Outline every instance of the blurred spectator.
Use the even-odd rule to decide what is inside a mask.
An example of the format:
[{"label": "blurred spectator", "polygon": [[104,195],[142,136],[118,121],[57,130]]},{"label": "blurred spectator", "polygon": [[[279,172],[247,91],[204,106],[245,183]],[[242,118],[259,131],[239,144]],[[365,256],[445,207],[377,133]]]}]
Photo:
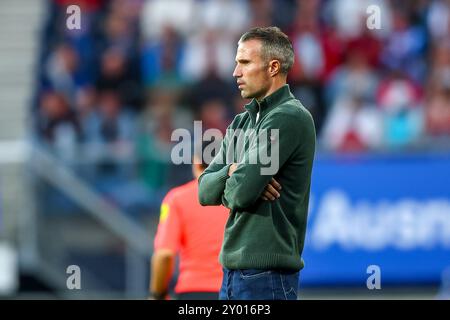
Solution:
[{"label": "blurred spectator", "polygon": [[272,3],[273,8],[276,8],[276,10],[272,10],[272,24],[278,27],[283,30],[288,30],[293,23],[295,19],[295,15],[297,4],[300,0],[273,0]]},{"label": "blurred spectator", "polygon": [[207,74],[189,87],[184,98],[191,109],[196,119],[199,119],[200,115],[200,107],[208,100],[218,99],[224,102],[226,106],[231,106],[233,94],[238,93],[237,87],[233,87],[231,83],[224,80],[217,75],[215,69],[211,68]]},{"label": "blurred spectator", "polygon": [[81,142],[82,136],[80,124],[75,112],[71,110],[68,101],[62,93],[53,91],[49,91],[42,94],[36,123],[38,136],[42,142],[47,144],[61,157],[65,159],[73,159],[77,144]]},{"label": "blurred spectator", "polygon": [[437,92],[430,96],[429,100],[426,106],[426,124],[428,133],[433,136],[446,135],[450,135],[450,87],[448,88]]},{"label": "blurred spectator", "polygon": [[272,17],[273,12],[278,9],[274,6],[273,1],[267,0],[248,0],[249,6],[250,6],[251,18],[250,27],[254,27],[269,26],[273,24]]},{"label": "blurred spectator", "polygon": [[196,81],[207,76],[213,70],[217,76],[227,81],[231,79],[230,75],[233,71],[235,50],[237,43],[238,37],[247,26],[250,14],[248,6],[246,1],[238,0],[207,0],[196,4],[202,8],[198,12],[195,31],[186,33],[186,51],[182,63],[182,70],[185,77],[191,81]]},{"label": "blurred spectator", "polygon": [[381,27],[380,31],[386,34],[390,32],[390,7],[382,0],[372,1],[374,0],[361,0],[357,1],[349,0],[331,0],[325,5],[329,7],[324,9],[332,13],[329,19],[333,19],[339,35],[345,38],[354,38],[359,36],[366,27],[366,21],[368,16],[367,9],[370,5],[375,5],[380,8]]},{"label": "blurred spectator", "polygon": [[419,87],[412,82],[404,73],[399,72],[395,72],[381,82],[378,93],[378,103],[384,111],[385,121],[385,132],[386,146],[395,147],[410,145],[415,142],[422,132],[423,128],[423,120],[422,109],[420,105],[421,93]]},{"label": "blurred spectator", "polygon": [[[294,66],[290,74],[290,79],[300,80],[307,79],[315,80],[320,78],[323,72],[325,63],[323,50],[320,32],[317,19],[318,19],[317,13],[318,7],[310,5],[313,3],[317,3],[317,1],[310,2],[305,2],[298,7],[293,30],[291,36],[293,46],[295,54]],[[310,4],[307,7],[306,3]]]},{"label": "blurred spectator", "polygon": [[310,112],[313,117],[316,129],[316,134],[320,135],[322,129],[323,123],[327,114],[325,103],[323,97],[323,87],[318,81],[305,80],[301,82],[290,82],[293,84],[292,89],[293,94],[295,95]]},{"label": "blurred spectator", "polygon": [[347,45],[347,51],[358,51],[366,53],[367,60],[371,67],[375,68],[379,68],[381,51],[383,47],[380,39],[375,36],[374,32],[373,32],[366,28],[364,28],[360,35],[354,38],[350,39]]},{"label": "blurred spectator", "polygon": [[292,86],[293,93],[300,99],[305,107],[309,109],[314,119],[317,133],[320,134],[325,110],[322,95],[322,86],[320,82],[325,70],[325,54],[318,22],[318,1],[302,2],[299,1],[297,6],[296,17],[292,27],[291,36],[295,55],[294,64],[289,76],[289,82]]},{"label": "blurred spectator", "polygon": [[449,36],[450,32],[450,1],[446,0],[435,0],[431,2],[428,12],[427,19],[427,25],[431,35],[434,41],[437,42],[441,40],[445,40]]},{"label": "blurred spectator", "polygon": [[324,142],[329,149],[341,152],[358,152],[377,149],[381,146],[383,139],[383,127],[382,116],[379,110],[371,102],[366,100],[361,96],[352,96],[347,98],[339,99],[332,109],[323,130],[323,137]]},{"label": "blurred spectator", "polygon": [[107,145],[110,144],[118,144],[133,140],[134,135],[134,116],[128,111],[124,107],[117,92],[110,90],[99,92],[98,105],[95,111],[91,113],[84,120],[83,126],[84,126],[86,134],[86,141],[89,143],[95,143]]},{"label": "blurred spectator", "polygon": [[114,203],[123,208],[128,209],[132,207],[131,201],[138,198],[130,188],[130,181],[133,176],[133,147],[132,143],[135,136],[135,117],[132,112],[125,108],[117,92],[109,90],[102,91],[98,93],[94,107],[91,104],[95,96],[91,96],[92,92],[88,89],[82,94],[86,95],[81,98],[83,114],[82,123],[85,139],[83,160],[87,161],[88,167],[83,167],[84,177],[101,193],[107,197]]},{"label": "blurred spectator", "polygon": [[120,48],[121,51],[129,54],[132,53],[134,43],[133,42],[134,38],[138,35],[134,29],[133,24],[126,19],[122,14],[123,11],[116,12],[112,12],[106,17],[104,34],[104,47],[113,47]]},{"label": "blurred spectator", "polygon": [[76,92],[75,105],[75,110],[78,115],[81,122],[83,122],[85,118],[89,117],[95,110],[97,96],[97,92],[94,87],[90,86],[86,86],[81,88]]},{"label": "blurred spectator", "polygon": [[404,70],[413,79],[418,82],[424,80],[426,70],[424,58],[424,54],[427,44],[427,40],[426,33],[422,26],[418,25],[413,25],[410,20],[409,13],[397,8],[393,13],[393,28],[387,39],[381,58],[384,65],[391,70]]},{"label": "blurred spectator", "polygon": [[347,56],[345,64],[337,68],[326,85],[326,95],[328,105],[332,104],[339,99],[352,95],[362,96],[366,99],[373,100],[375,95],[378,84],[378,77],[375,71],[368,62],[367,57],[364,51],[360,49],[355,49],[346,53]]},{"label": "blurred spectator", "polygon": [[184,36],[190,33],[196,22],[195,15],[198,9],[195,0],[147,0],[144,4],[141,16],[141,27],[143,34],[145,40],[157,39],[160,38],[165,27],[169,26],[171,27]]},{"label": "blurred spectator", "polygon": [[163,30],[160,38],[148,41],[145,45],[142,51],[142,65],[144,82],[146,86],[151,86],[160,83],[167,83],[171,85],[181,85],[184,81],[181,69],[181,65],[185,50],[185,46],[183,40],[173,27],[167,26]]},{"label": "blurred spectator", "polygon": [[322,43],[324,56],[324,67],[322,80],[325,82],[329,81],[330,76],[332,75],[337,67],[343,63],[344,59],[345,50],[346,50],[345,44],[345,40],[338,32],[336,28],[332,25],[329,26],[325,25],[321,32]]},{"label": "blurred spectator", "polygon": [[224,135],[226,132],[226,128],[228,127],[229,121],[227,114],[227,109],[223,102],[223,101],[217,99],[213,100],[204,101],[206,102],[201,106],[201,110],[200,119],[202,122],[203,130],[212,129],[219,129]]},{"label": "blurred spectator", "polygon": [[116,91],[119,95],[121,101],[129,108],[136,109],[140,105],[141,93],[141,88],[139,83],[139,79],[134,78],[129,72],[127,60],[124,52],[117,48],[110,48],[105,51],[101,58],[101,63],[100,74],[96,84],[96,87],[98,91],[107,90]]},{"label": "blurred spectator", "polygon": [[78,53],[71,46],[65,43],[58,45],[48,58],[46,66],[46,78],[48,81],[48,87],[65,94],[73,104],[75,97],[75,93],[80,87],[86,83],[86,74],[82,73],[79,67],[80,63]]},{"label": "blurred spectator", "polygon": [[204,29],[198,33],[190,35],[187,39],[186,46],[186,51],[182,63],[182,70],[184,77],[192,81],[196,81],[207,76],[212,73],[225,80],[229,80],[233,71],[235,51],[237,40],[229,34],[222,34],[212,29]]},{"label": "blurred spectator", "polygon": [[[101,21],[101,12],[105,5],[106,1],[102,0],[96,0],[92,1],[86,0],[57,0],[60,6],[59,10],[61,10],[59,19],[61,20],[58,24],[61,30],[61,39],[71,45],[77,53],[82,64],[80,64],[80,67],[87,76],[90,82],[92,82],[95,75],[94,70],[88,67],[94,63],[98,44],[98,39],[95,38],[98,34],[98,22]],[[79,5],[81,14],[80,25],[80,29],[69,29],[65,27],[66,25],[65,21],[67,18],[66,8],[71,5]]]},{"label": "blurred spectator", "polygon": [[437,92],[444,89],[450,88],[450,39],[446,40],[448,41],[443,41],[435,45],[431,52],[431,59],[428,86],[431,91]]},{"label": "blurred spectator", "polygon": [[[235,40],[240,35],[241,31],[247,28],[249,24],[249,17],[253,14],[249,7],[247,1],[239,0],[206,0],[201,3],[198,3],[197,6],[201,5],[201,10],[199,10],[199,18],[200,22],[198,28],[203,29],[212,30],[223,35],[228,35]],[[202,30],[197,30],[198,32]]]},{"label": "blurred spectator", "polygon": [[155,87],[150,93],[145,109],[138,122],[138,133],[136,138],[137,152],[139,160],[139,169],[140,175],[147,186],[152,189],[156,189],[164,187],[168,181],[168,171],[171,154],[171,150],[175,142],[171,140],[173,130],[180,128],[191,129],[192,125],[192,119],[189,114],[179,105],[179,94],[170,87]]}]

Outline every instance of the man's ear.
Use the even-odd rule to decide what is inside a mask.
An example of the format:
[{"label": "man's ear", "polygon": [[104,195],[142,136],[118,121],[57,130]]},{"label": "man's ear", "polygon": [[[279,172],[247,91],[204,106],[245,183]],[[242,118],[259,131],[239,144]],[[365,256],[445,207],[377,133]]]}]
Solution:
[{"label": "man's ear", "polygon": [[271,77],[276,76],[280,71],[281,65],[279,61],[280,60],[271,60],[269,63],[269,72]]}]

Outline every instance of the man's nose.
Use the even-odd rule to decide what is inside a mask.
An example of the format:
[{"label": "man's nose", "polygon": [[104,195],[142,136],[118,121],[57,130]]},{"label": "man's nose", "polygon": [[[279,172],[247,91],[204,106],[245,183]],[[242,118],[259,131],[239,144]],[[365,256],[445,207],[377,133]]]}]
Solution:
[{"label": "man's nose", "polygon": [[236,66],[233,72],[233,77],[238,78],[236,77],[241,77],[242,75],[242,74],[239,67],[237,66]]}]

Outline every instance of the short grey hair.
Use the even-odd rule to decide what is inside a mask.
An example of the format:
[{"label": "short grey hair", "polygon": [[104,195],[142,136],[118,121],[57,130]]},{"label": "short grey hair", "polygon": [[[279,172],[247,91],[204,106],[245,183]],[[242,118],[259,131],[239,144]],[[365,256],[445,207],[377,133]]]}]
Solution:
[{"label": "short grey hair", "polygon": [[255,39],[261,41],[262,45],[261,50],[262,58],[267,61],[274,59],[279,60],[281,65],[281,73],[286,74],[288,73],[294,63],[294,52],[292,44],[287,35],[281,31],[278,27],[258,27],[250,30],[242,35],[238,43],[239,44],[246,41]]}]

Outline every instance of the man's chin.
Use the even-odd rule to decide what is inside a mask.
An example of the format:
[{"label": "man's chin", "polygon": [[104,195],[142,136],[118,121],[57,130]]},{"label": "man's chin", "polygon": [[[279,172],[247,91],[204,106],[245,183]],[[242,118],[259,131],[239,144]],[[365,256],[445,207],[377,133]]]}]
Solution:
[{"label": "man's chin", "polygon": [[245,90],[241,90],[241,97],[245,99],[249,99],[252,98],[250,94],[249,93],[244,91]]}]

